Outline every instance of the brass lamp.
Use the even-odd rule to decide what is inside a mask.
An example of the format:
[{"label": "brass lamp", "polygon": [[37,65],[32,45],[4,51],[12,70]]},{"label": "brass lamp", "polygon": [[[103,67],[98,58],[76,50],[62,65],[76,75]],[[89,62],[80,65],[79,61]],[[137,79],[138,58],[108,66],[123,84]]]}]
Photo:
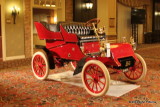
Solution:
[{"label": "brass lamp", "polygon": [[19,11],[20,9],[15,6],[13,6],[11,10],[12,10],[13,22],[15,25],[16,23],[16,17],[19,13]]}]

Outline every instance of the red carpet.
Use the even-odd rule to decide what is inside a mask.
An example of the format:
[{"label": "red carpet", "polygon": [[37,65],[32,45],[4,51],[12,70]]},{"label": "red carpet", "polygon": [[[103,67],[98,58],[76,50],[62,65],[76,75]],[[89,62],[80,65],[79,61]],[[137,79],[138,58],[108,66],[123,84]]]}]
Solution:
[{"label": "red carpet", "polygon": [[[118,98],[116,97],[107,96],[99,97],[94,97],[88,94],[84,88],[71,85],[51,80],[44,81],[40,81],[33,77],[33,75],[31,71],[31,68],[27,66],[23,67],[8,69],[4,69],[0,71],[0,107],[129,107],[127,106],[134,107],[160,107],[160,51],[160,45],[150,45],[146,47],[144,44],[144,46],[140,46],[140,47],[136,52],[142,55],[147,63],[148,71],[146,78],[136,84],[141,85],[141,87],[134,90]],[[114,80],[118,80],[125,81],[122,74],[114,74],[110,76]],[[56,69],[55,72],[60,71],[65,71],[70,69],[70,66],[67,66],[67,67]]]}]

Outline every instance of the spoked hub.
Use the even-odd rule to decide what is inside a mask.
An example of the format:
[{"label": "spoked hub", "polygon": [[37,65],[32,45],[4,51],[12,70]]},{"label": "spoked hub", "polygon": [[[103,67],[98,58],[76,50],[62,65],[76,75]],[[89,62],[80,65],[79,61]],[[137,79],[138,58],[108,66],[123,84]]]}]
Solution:
[{"label": "spoked hub", "polygon": [[136,82],[140,81],[143,77],[145,77],[147,70],[146,64],[144,60],[139,54],[135,54],[137,57],[139,61],[136,61],[133,67],[130,67],[127,72],[124,72],[124,73],[128,80],[132,82]]},{"label": "spoked hub", "polygon": [[84,80],[86,85],[89,90],[95,93],[101,93],[99,92],[103,91],[104,88],[106,84],[106,79],[104,75],[103,71],[98,65],[94,64],[91,64],[87,66],[84,72]]},{"label": "spoked hub", "polygon": [[143,69],[142,64],[140,61],[137,61],[134,66],[129,68],[129,71],[124,74],[128,77],[126,78],[129,78],[135,80],[141,77],[142,73],[143,73]]},{"label": "spoked hub", "polygon": [[43,51],[39,51],[35,53],[32,58],[32,64],[31,62],[32,70],[33,72],[35,77],[40,80],[43,80],[47,78],[49,70],[49,67],[48,58],[45,52]]},{"label": "spoked hub", "polygon": [[98,75],[94,75],[93,77],[94,79],[94,83],[97,84],[98,84],[99,80],[99,76]]},{"label": "spoked hub", "polygon": [[83,68],[82,73],[82,81],[85,87],[85,88],[91,95],[98,96],[104,95],[107,91],[109,87],[109,85],[110,77],[107,69],[103,63],[99,61],[95,60],[91,60],[87,62]]},{"label": "spoked hub", "polygon": [[33,62],[33,67],[35,72],[37,76],[42,77],[45,75],[46,71],[46,65],[44,60],[42,56],[38,55],[34,57]]}]

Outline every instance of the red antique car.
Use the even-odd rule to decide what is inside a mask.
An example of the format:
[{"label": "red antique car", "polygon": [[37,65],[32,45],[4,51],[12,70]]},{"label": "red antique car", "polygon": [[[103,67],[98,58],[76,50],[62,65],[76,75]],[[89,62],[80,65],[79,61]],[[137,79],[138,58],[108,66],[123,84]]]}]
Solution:
[{"label": "red antique car", "polygon": [[33,56],[31,64],[34,75],[37,79],[41,80],[45,80],[49,73],[49,69],[53,69],[57,66],[63,66],[65,62],[70,62],[75,70],[73,76],[81,72],[82,72],[82,81],[86,90],[90,94],[94,96],[102,96],[108,91],[110,83],[110,74],[108,68],[116,70],[118,72],[122,72],[129,82],[137,82],[141,80],[145,77],[147,70],[146,64],[143,58],[139,54],[135,54],[131,44],[127,43],[108,43],[106,39],[106,35],[104,32],[103,28],[96,28],[96,25],[101,21],[98,19],[92,19],[86,23],[74,22],[62,22],[53,25],[45,23],[35,22],[35,25],[40,39],[46,39],[46,46],[42,48],[42,51],[35,52]]}]

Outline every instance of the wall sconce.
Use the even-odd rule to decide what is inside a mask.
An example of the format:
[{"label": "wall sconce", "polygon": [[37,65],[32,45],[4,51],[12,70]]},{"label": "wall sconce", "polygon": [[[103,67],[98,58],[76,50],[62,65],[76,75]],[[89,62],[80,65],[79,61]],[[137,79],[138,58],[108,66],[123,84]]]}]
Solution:
[{"label": "wall sconce", "polygon": [[156,11],[155,14],[155,16],[160,16],[160,12]]},{"label": "wall sconce", "polygon": [[14,6],[11,8],[12,12],[13,20],[14,22],[12,23],[16,24],[16,16],[19,14],[20,8],[18,8],[15,6]]},{"label": "wall sconce", "polygon": [[86,10],[87,9],[92,9],[93,7],[93,2],[92,4],[91,0],[87,0],[85,3]]}]

